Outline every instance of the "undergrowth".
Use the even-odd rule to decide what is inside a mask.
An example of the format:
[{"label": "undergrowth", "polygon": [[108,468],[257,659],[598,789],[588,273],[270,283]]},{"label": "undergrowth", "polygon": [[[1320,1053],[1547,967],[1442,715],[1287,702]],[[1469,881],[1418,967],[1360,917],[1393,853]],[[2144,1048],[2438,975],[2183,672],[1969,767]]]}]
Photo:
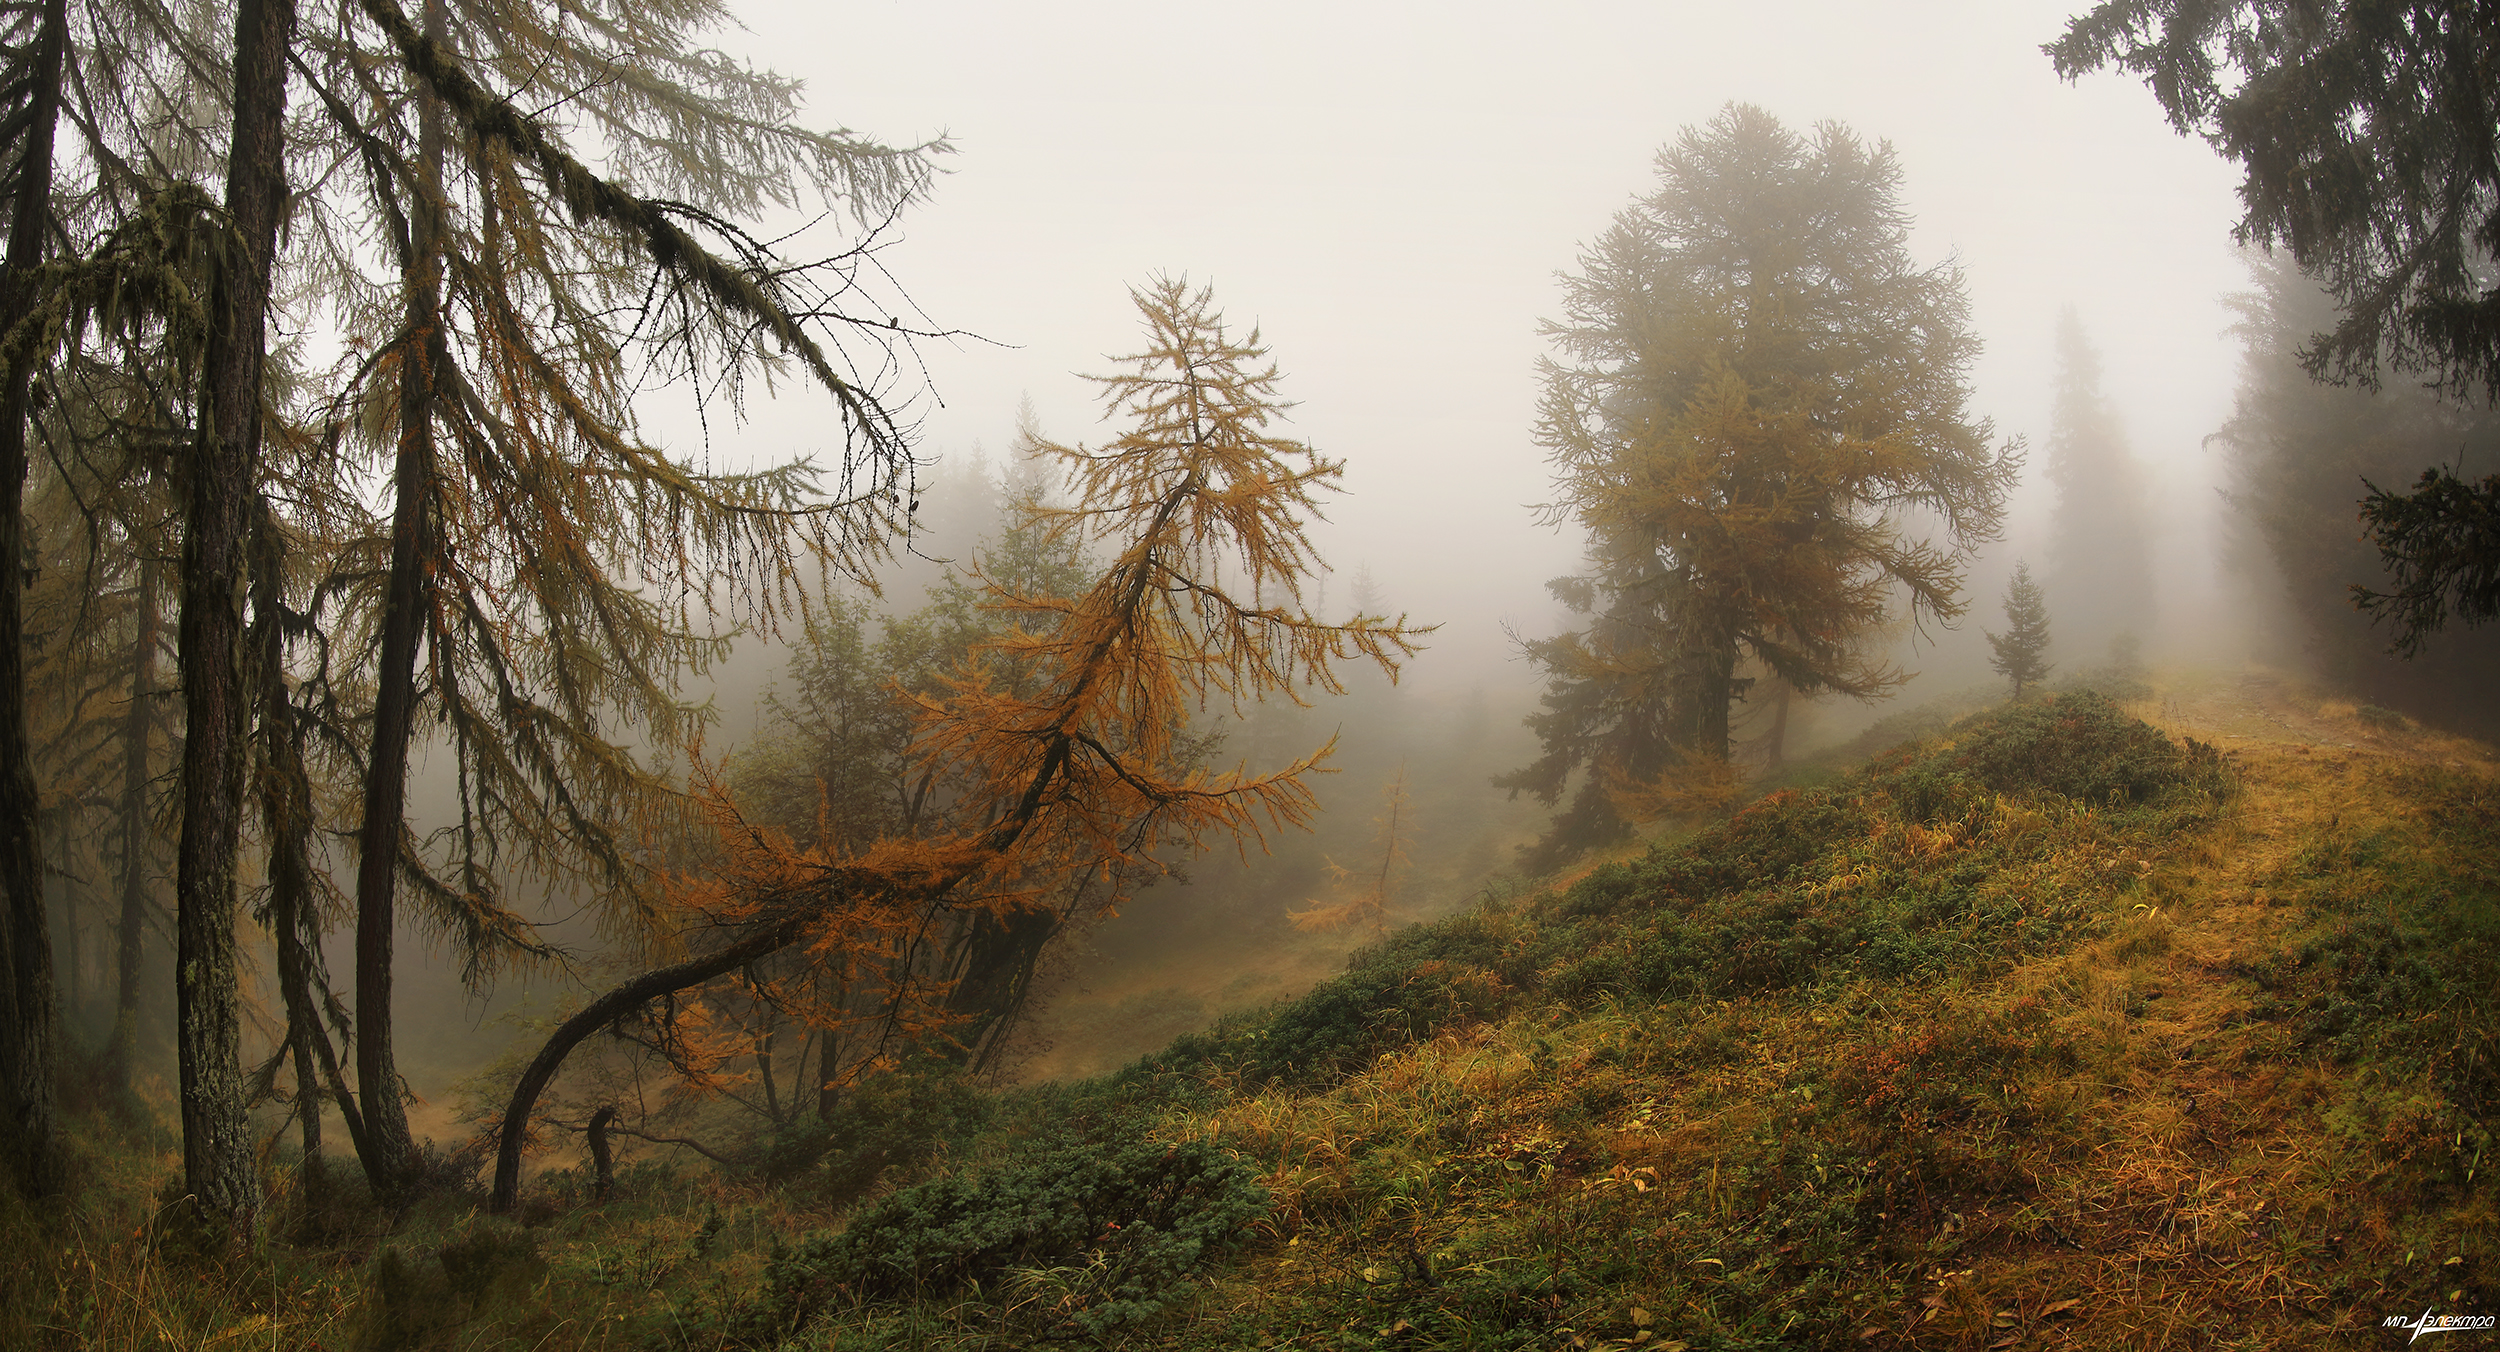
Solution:
[{"label": "undergrowth", "polygon": [[486,1219],[456,1193],[395,1217],[334,1199],[321,1225],[272,1223],[253,1257],[212,1273],[152,1242],[142,1206],[0,1219],[9,1241],[48,1245],[52,1265],[8,1277],[9,1345],[429,1348],[1658,1348],[2369,1346],[2385,1314],[2500,1312],[2490,1182],[2500,935],[2500,792],[2476,773],[2251,744],[2234,753],[2167,735],[2082,690],[1986,713],[1562,887],[1505,886],[1448,920],[1390,934],[1309,994],[1219,1024],[1099,1081],[977,1095],[942,1079],[895,1080],[818,1126],[758,1142],[735,1177],[630,1166],[604,1205],[570,1169],[539,1176],[526,1226]]}]

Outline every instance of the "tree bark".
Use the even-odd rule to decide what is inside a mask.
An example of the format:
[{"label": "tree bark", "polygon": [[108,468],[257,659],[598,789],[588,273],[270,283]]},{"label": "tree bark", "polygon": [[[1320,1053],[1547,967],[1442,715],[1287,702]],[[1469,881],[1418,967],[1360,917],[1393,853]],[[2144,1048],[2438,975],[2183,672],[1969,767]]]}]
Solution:
[{"label": "tree bark", "polygon": [[611,1196],[614,1182],[612,1150],[608,1138],[608,1130],[617,1113],[613,1106],[603,1106],[593,1116],[588,1125],[588,1142],[594,1165],[593,1199],[604,1204]]},{"label": "tree bark", "polygon": [[[8,908],[0,939],[0,975],[7,977],[7,998],[0,1001],[0,1096],[5,1096],[6,1136],[0,1142],[18,1186],[29,1196],[47,1196],[59,1188],[55,1115],[54,1067],[57,1032],[52,951],[43,893],[45,875],[38,819],[41,798],[32,769],[23,659],[23,498],[27,469],[27,425],[33,365],[31,355],[0,372],[0,890]],[[43,257],[66,34],[64,1],[48,0],[39,16],[23,150],[13,170],[15,185],[4,264],[0,264],[0,314],[14,318],[29,311],[35,298],[34,273]]]},{"label": "tree bark", "polygon": [[759,1039],[755,1058],[770,1120],[778,1126],[783,1120],[773,1068],[774,1030],[768,1027]]},{"label": "tree bark", "polygon": [[157,595],[157,568],[153,557],[142,556],[137,587],[136,635],[132,652],[131,693],[123,730],[123,778],[119,808],[122,847],[119,921],[116,933],[115,1014],[105,1056],[106,1083],[131,1088],[139,1014],[140,983],[147,904],[147,872],[153,837],[147,802],[151,773],[156,667],[161,621]]},{"label": "tree bark", "polygon": [[283,136],[287,54],[297,17],[293,0],[240,0],[236,16],[231,139],[226,203],[234,239],[213,282],[202,388],[204,415],[186,486],[179,650],[187,720],[182,772],[185,812],[177,860],[177,996],[185,1186],[202,1207],[240,1234],[254,1221],[261,1203],[244,1105],[236,968],[236,869],[247,761],[249,708],[243,626],[247,547],[254,504],[266,324],[278,228],[285,198]]},{"label": "tree bark", "polygon": [[268,858],[269,916],[286,1019],[286,1045],[294,1060],[303,1150],[303,1177],[307,1200],[318,1204],[323,1190],[320,1119],[324,1096],[310,1041],[320,1031],[311,978],[319,943],[318,907],[309,844],[313,823],[311,791],[303,760],[301,730],[285,679],[285,542],[264,499],[252,554],[254,648],[260,677],[258,694],[261,767],[258,780]]},{"label": "tree bark", "polygon": [[[424,175],[411,214],[411,253],[404,278],[405,333],[400,372],[400,422],[395,471],[391,562],[384,600],[374,722],[359,837],[356,952],[357,1070],[367,1131],[366,1173],[378,1195],[400,1192],[414,1176],[415,1153],[395,1064],[392,1010],[395,887],[405,826],[405,782],[414,715],[417,655],[428,620],[429,507],[434,488],[433,378],[447,355],[441,316],[443,127],[440,100],[422,86],[415,95],[419,114],[419,172]],[[440,42],[444,25],[443,0],[426,0],[425,36]]]},{"label": "tree bark", "polygon": [[1041,952],[1062,927],[1063,916],[1049,907],[1031,906],[1016,910],[1004,919],[987,910],[975,912],[964,945],[957,980],[948,997],[948,1012],[966,1021],[957,1036],[957,1061],[983,1070],[995,1061],[1000,1035],[1024,1005]]}]

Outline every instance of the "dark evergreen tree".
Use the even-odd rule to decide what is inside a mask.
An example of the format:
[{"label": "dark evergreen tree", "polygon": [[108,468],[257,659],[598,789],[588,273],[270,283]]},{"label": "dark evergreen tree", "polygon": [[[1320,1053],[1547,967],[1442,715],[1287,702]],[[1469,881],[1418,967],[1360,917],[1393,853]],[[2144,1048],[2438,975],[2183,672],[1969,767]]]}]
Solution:
[{"label": "dark evergreen tree", "polygon": [[2266,658],[2313,667],[2324,679],[2374,703],[2490,733],[2500,727],[2487,691],[2500,687],[2500,631],[2450,633],[2409,661],[2385,652],[2385,635],[2348,602],[2346,588],[2355,577],[2379,582],[2384,567],[2373,546],[2354,532],[2355,501],[2367,481],[2390,482],[2425,461],[2445,460],[2467,474],[2500,467],[2490,448],[2500,445],[2500,415],[2441,398],[2417,386],[2393,382],[2375,391],[2316,383],[2304,369],[2303,344],[2335,312],[2333,298],[2287,260],[2258,260],[2255,291],[2234,298],[2245,355],[2234,414],[2215,439],[2227,457],[2233,535],[2227,557],[2231,570],[2250,584],[2268,620]]},{"label": "dark evergreen tree", "polygon": [[[52,945],[44,895],[45,870],[27,713],[23,645],[23,502],[28,469],[27,426],[36,354],[14,350],[0,367],[0,728],[0,943],[0,1151],[7,1174],[29,1195],[47,1195],[59,1186],[53,1081],[57,1034]],[[0,5],[0,214],[5,216],[5,257],[0,259],[0,318],[12,323],[35,306],[38,274],[57,229],[51,205],[55,133],[61,101],[67,32],[64,0]]]},{"label": "dark evergreen tree", "polygon": [[[2246,171],[2239,239],[2271,248],[2279,243],[2330,291],[2338,307],[2297,345],[2299,363],[2311,377],[2375,384],[2381,365],[2428,375],[2453,395],[2500,396],[2500,288],[2491,287],[2492,260],[2500,255],[2500,117],[2500,8],[2435,0],[2104,0],[2046,49],[2067,79],[2110,65],[2143,76],[2179,131],[2201,134]],[[2394,627],[2395,650],[2410,657],[2451,613],[2472,625],[2500,616],[2500,474],[2470,481],[2444,468],[2409,466],[2372,482],[2361,512],[2394,590],[2352,583],[2355,602]],[[2411,494],[2385,487],[2420,469]]]},{"label": "dark evergreen tree", "polygon": [[2042,590],[2031,578],[2027,563],[2019,563],[2003,604],[2010,630],[2003,635],[1984,631],[1993,650],[1991,668],[2013,681],[2013,698],[2021,700],[2026,686],[2043,680],[2052,668],[2044,659],[2050,641],[2049,618]]},{"label": "dark evergreen tree", "polygon": [[2140,468],[2128,452],[2117,419],[2101,389],[2101,363],[2071,306],[2060,317],[2056,345],[2057,366],[2046,469],[2058,492],[2050,544],[2051,563],[2044,589],[2057,598],[2061,627],[2070,644],[2085,649],[2105,643],[2120,633],[2150,628],[2156,602],[2146,536],[2147,503]]},{"label": "dark evergreen tree", "polygon": [[266,343],[279,224],[286,193],[284,146],[287,60],[297,21],[293,0],[244,0],[237,10],[233,54],[233,126],[225,205],[235,238],[232,257],[215,271],[203,365],[200,426],[186,477],[178,632],[186,733],[181,775],[184,817],[177,855],[178,1038],[186,1190],[209,1213],[242,1234],[260,1207],[240,1057],[236,926],[238,857],[249,754],[250,687],[245,668],[244,607],[246,560],[262,448]]}]

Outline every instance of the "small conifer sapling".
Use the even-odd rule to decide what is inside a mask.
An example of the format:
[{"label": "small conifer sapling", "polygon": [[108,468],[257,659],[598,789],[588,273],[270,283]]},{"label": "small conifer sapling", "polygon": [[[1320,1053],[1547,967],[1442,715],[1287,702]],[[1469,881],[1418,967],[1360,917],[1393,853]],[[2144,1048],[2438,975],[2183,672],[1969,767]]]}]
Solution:
[{"label": "small conifer sapling", "polygon": [[2003,636],[1990,631],[1986,635],[1994,650],[1991,668],[2013,681],[2015,699],[2020,699],[2026,686],[2044,679],[2052,667],[2042,659],[2049,644],[2049,620],[2042,591],[2031,578],[2027,563],[2020,563],[2006,595],[2004,609],[2011,629]]}]

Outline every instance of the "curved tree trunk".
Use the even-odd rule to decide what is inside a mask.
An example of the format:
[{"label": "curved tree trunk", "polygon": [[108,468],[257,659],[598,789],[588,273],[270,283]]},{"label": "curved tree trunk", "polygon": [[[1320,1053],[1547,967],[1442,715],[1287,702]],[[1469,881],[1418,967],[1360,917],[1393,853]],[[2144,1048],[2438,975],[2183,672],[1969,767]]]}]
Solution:
[{"label": "curved tree trunk", "polygon": [[818,908],[794,907],[715,953],[644,973],[606,992],[555,1029],[517,1082],[499,1130],[497,1162],[489,1209],[497,1214],[508,1212],[517,1200],[520,1154],[536,1102],[568,1056],[579,1043],[651,1001],[723,975],[797,942]]},{"label": "curved tree trunk", "polygon": [[[825,880],[814,894],[784,903],[719,951],[638,975],[607,991],[556,1029],[517,1081],[499,1129],[496,1174],[488,1208],[498,1214],[508,1212],[517,1200],[520,1153],[537,1100],[569,1055],[582,1041],[652,1001],[738,969],[801,941],[810,923],[827,910],[846,884],[839,878]],[[1040,811],[1046,791],[1058,780],[1069,760],[1071,739],[1063,733],[1054,737],[1016,806],[991,826],[981,841],[985,852],[996,854],[1015,844]],[[919,886],[917,894],[938,899],[977,870],[978,864],[966,863]],[[1180,498],[1177,494],[1162,516],[1168,518]],[[1142,581],[1131,594],[1142,592]]]},{"label": "curved tree trunk", "polygon": [[283,147],[286,59],[297,17],[293,0],[241,0],[236,17],[227,208],[237,246],[217,273],[210,301],[211,327],[202,371],[204,415],[186,486],[179,649],[187,718],[182,777],[185,811],[177,862],[177,991],[185,1186],[204,1208],[241,1233],[257,1215],[260,1199],[244,1105],[236,972],[236,869],[244,794],[249,710],[242,612],[258,453],[266,323],[277,233],[285,197]]},{"label": "curved tree trunk", "polygon": [[[441,207],[444,142],[440,100],[419,89],[419,172],[425,176],[411,213],[411,255],[403,278],[406,332],[400,372],[400,422],[395,471],[391,561],[384,602],[374,721],[359,836],[356,950],[357,1070],[368,1137],[363,1167],[377,1193],[388,1196],[403,1190],[414,1174],[415,1150],[396,1073],[392,1011],[395,887],[405,829],[405,784],[414,713],[417,654],[427,622],[428,507],[434,488],[433,379],[447,357],[441,314]],[[442,40],[443,0],[427,0],[423,18],[428,39]]]},{"label": "curved tree trunk", "polygon": [[[0,1001],[0,1102],[5,1102],[8,1164],[19,1186],[30,1196],[49,1195],[59,1184],[55,1145],[54,1065],[56,1024],[51,945],[43,894],[44,870],[38,818],[41,797],[34,777],[25,702],[23,647],[22,501],[28,465],[26,452],[32,356],[0,372],[0,892],[8,907],[0,939],[0,973],[7,981],[7,998]],[[35,20],[22,144],[15,163],[7,166],[11,191],[5,265],[0,268],[0,315],[21,316],[34,300],[34,269],[42,262],[66,33],[64,0],[48,0]]]}]

